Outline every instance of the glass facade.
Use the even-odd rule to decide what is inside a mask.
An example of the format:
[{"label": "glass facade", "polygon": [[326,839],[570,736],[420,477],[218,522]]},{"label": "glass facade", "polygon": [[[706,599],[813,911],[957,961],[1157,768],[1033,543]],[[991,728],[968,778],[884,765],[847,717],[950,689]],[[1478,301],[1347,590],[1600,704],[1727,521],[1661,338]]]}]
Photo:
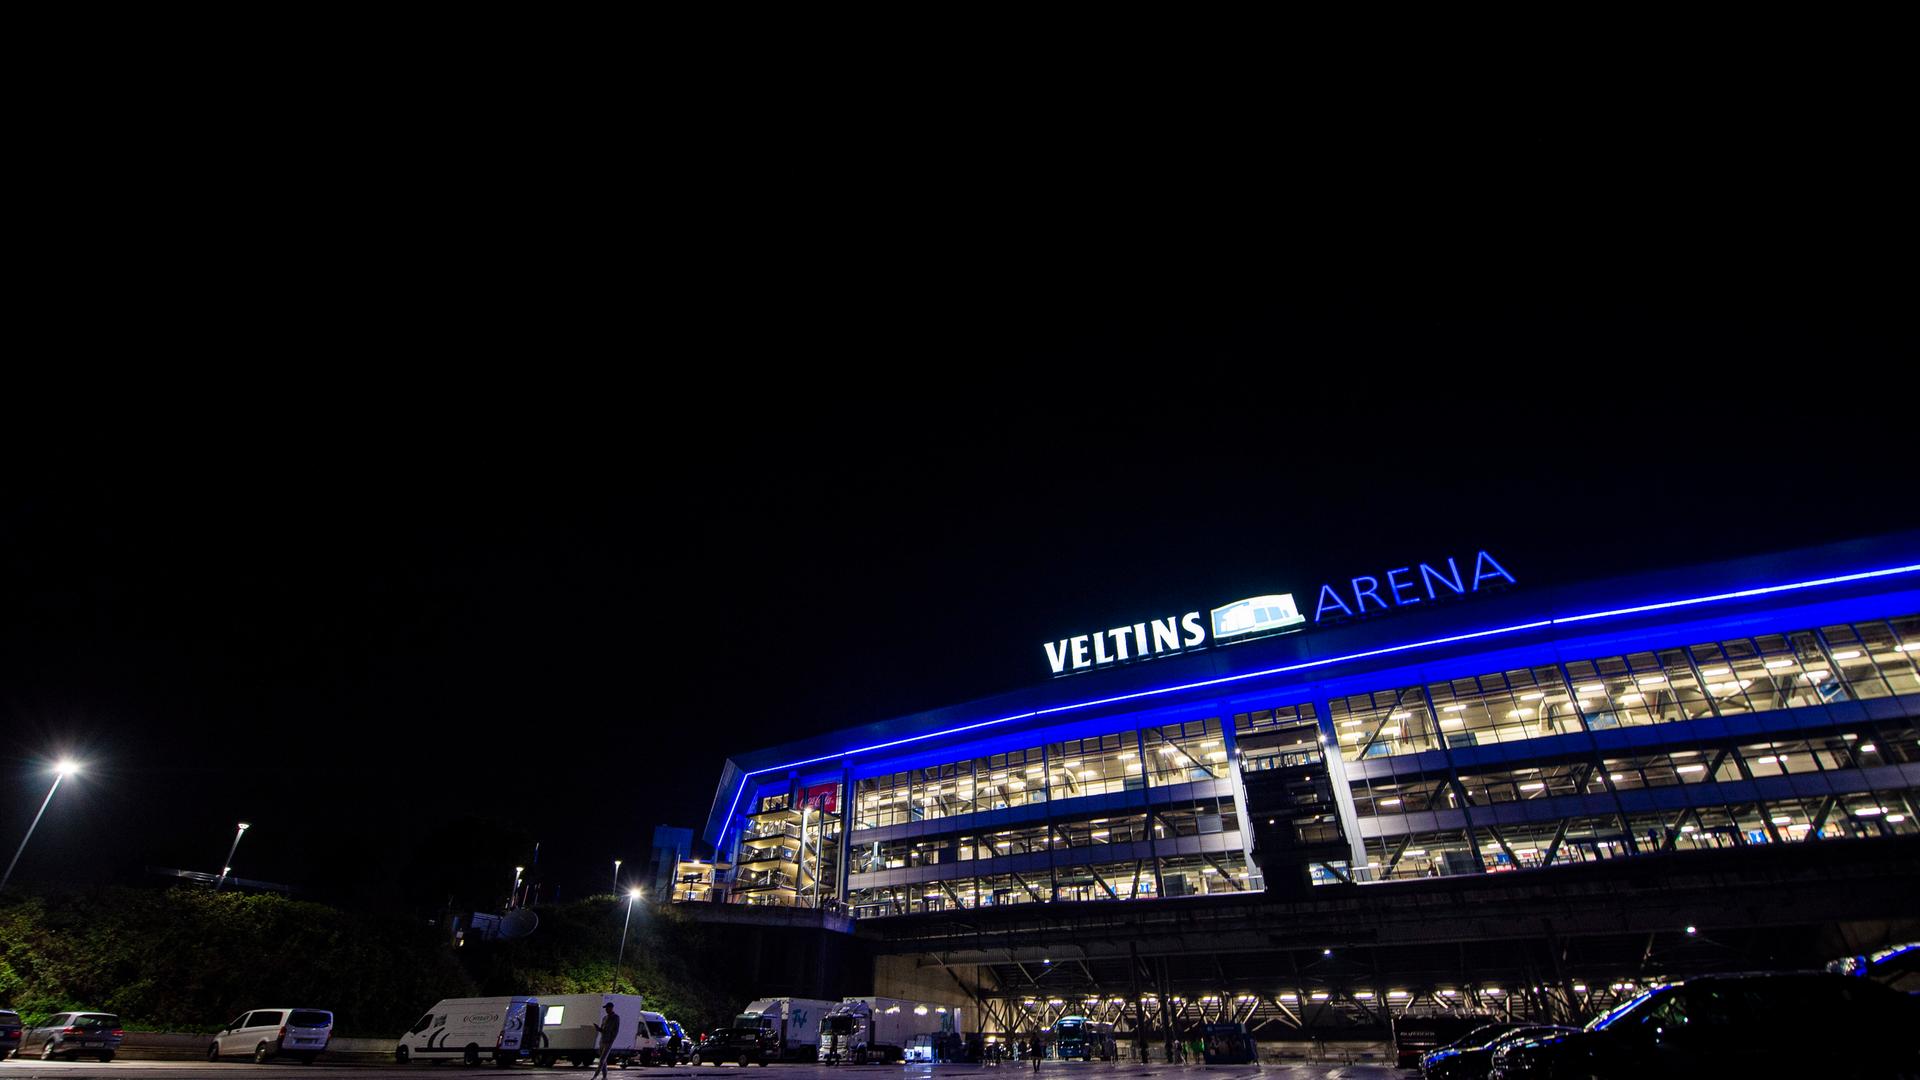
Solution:
[{"label": "glass facade", "polygon": [[[760,787],[733,851],[730,898],[738,902],[823,905],[863,917],[1003,905],[1195,896],[1267,887],[1253,863],[1260,845],[1299,850],[1312,883],[1366,882],[1532,870],[1673,851],[1899,835],[1919,831],[1920,701],[1920,688],[1920,615],[1619,652],[1318,696],[1297,688],[1275,702],[1219,708],[1213,717],[1079,726],[1071,739],[1036,735],[1031,745],[889,772],[883,761]],[[843,836],[838,811],[842,789],[851,813]]]}]

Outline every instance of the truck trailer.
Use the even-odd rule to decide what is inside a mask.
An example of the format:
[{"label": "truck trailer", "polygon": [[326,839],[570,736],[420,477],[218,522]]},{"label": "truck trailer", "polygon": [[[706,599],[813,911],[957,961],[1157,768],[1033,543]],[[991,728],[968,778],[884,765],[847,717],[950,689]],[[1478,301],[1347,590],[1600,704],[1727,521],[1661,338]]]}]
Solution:
[{"label": "truck trailer", "polygon": [[619,1021],[619,1030],[609,1060],[622,1066],[636,1059],[636,1036],[640,1035],[643,999],[636,994],[591,994],[543,995],[540,1000],[543,1010],[540,1045],[534,1055],[537,1063],[548,1067],[563,1059],[578,1067],[590,1066],[598,1057],[598,1025],[604,1022],[604,1004],[612,1002]]},{"label": "truck trailer", "polygon": [[881,997],[846,998],[822,1019],[816,1061],[832,1064],[864,1064],[870,1062],[905,1062],[908,1048],[919,1034],[950,1034],[961,1029],[961,1009],[927,1002]]},{"label": "truck trailer", "polygon": [[810,1061],[816,1058],[822,1019],[840,1003],[826,1000],[784,997],[778,998],[758,999],[752,1002],[735,1018],[733,1026],[737,1028],[754,1028],[773,1034],[779,1047],[779,1060]]}]

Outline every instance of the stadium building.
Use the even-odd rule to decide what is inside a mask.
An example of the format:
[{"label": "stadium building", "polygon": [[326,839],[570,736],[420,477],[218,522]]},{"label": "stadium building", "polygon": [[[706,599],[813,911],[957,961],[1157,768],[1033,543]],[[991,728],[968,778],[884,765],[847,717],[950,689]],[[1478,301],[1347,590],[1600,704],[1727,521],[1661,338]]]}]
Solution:
[{"label": "stadium building", "polygon": [[1092,1015],[1143,1041],[1199,1020],[1240,1020],[1270,1038],[1346,1028],[1375,1029],[1406,1012],[1477,1010],[1560,1019],[1586,1015],[1653,979],[1696,971],[1814,963],[1920,936],[1913,899],[1920,891],[1920,532],[1572,585],[1537,585],[1497,550],[1440,552],[1408,566],[1363,568],[1336,582],[1275,582],[1268,596],[1195,598],[1191,609],[1033,643],[1033,688],[731,757],[702,832],[715,858],[680,863],[673,896],[699,917],[767,928],[741,955],[781,991],[819,996],[868,991],[954,1000],[988,1033],[1033,1030],[1069,1013]]}]

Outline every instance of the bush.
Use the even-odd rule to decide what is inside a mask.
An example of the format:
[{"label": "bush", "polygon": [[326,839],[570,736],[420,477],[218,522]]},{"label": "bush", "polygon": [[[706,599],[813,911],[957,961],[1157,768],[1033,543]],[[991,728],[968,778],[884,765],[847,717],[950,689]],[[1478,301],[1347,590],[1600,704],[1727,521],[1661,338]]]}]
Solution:
[{"label": "bush", "polygon": [[403,1030],[433,999],[470,992],[472,986],[433,928],[388,918],[355,916],[326,906],[281,897],[185,887],[161,891],[115,888],[92,894],[0,899],[0,999],[32,1019],[72,1007],[116,1012],[129,1027],[191,1032],[215,1031],[244,1009],[276,1004],[331,1008],[340,1034],[378,1036]]},{"label": "bush", "polygon": [[[129,1029],[212,1032],[246,1009],[279,1005],[331,1009],[340,1036],[381,1037],[398,1034],[439,998],[520,993],[599,993],[611,988],[626,903],[609,896],[541,909],[541,928],[525,940],[448,946],[441,928],[395,917],[364,915],[281,896],[181,887],[161,891],[117,887],[86,894],[0,897],[0,1001],[32,1021],[67,1008],[116,1012]],[[644,994],[648,1007],[681,1021],[692,1032],[726,1023],[748,995],[724,983],[707,959],[721,954],[718,932],[672,911],[635,906],[619,990]]]}]

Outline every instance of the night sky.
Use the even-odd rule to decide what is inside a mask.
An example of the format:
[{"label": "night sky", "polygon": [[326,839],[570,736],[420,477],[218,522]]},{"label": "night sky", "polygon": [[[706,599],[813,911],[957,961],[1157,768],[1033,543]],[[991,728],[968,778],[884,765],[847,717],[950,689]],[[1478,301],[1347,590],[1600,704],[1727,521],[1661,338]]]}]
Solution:
[{"label": "night sky", "polygon": [[1573,306],[1542,285],[1522,296],[1344,294],[1282,302],[1237,294],[1148,305],[1143,292],[1087,297],[879,294],[840,303],[702,304],[622,330],[640,355],[616,376],[529,363],[511,374],[418,380],[397,400],[366,372],[347,387],[278,387],[231,428],[211,409],[160,433],[15,461],[0,502],[0,841],[9,857],[45,790],[44,763],[65,752],[88,766],[57,798],[15,877],[25,887],[142,880],[145,865],[216,871],[238,819],[252,822],[236,872],[339,902],[429,910],[448,898],[480,903],[540,841],[545,877],[565,895],[603,884],[617,855],[638,868],[654,824],[700,825],[726,754],[1044,681],[1041,641],[1205,604],[1489,547],[1523,587],[1919,526],[1914,341],[1886,294],[1696,292]]}]

